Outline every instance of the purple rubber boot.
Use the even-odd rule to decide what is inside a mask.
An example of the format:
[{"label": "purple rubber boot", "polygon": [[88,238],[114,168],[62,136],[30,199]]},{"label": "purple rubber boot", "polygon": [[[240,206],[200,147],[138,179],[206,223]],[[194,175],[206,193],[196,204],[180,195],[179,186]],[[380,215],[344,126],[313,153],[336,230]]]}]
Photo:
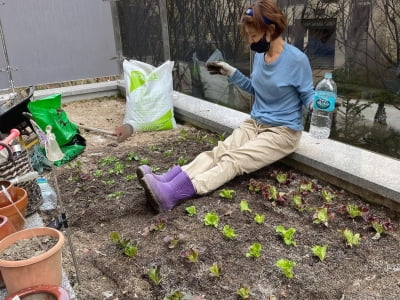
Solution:
[{"label": "purple rubber boot", "polygon": [[163,182],[167,182],[171,181],[174,177],[182,171],[181,167],[178,165],[174,166],[169,170],[166,173],[158,175],[152,173],[151,167],[147,165],[142,165],[137,168],[136,174],[139,181],[142,186],[144,185],[143,178],[146,174],[153,174],[157,180]]},{"label": "purple rubber boot", "polygon": [[147,199],[157,212],[162,212],[170,210],[179,203],[183,200],[188,199],[194,196],[196,192],[192,183],[190,179],[187,174],[182,170],[179,174],[169,182],[162,182],[157,180],[153,174],[146,174],[143,178],[144,185],[145,191],[148,196]]}]

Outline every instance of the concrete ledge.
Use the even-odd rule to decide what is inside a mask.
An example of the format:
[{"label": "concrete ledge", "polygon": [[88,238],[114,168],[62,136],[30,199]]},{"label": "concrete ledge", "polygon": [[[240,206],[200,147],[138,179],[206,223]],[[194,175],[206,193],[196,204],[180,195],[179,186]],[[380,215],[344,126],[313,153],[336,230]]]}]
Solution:
[{"label": "concrete ledge", "polygon": [[[400,212],[400,160],[392,158],[328,139],[321,141],[311,138],[307,132],[303,132],[299,148],[296,152],[283,159],[283,162],[306,173],[349,191],[361,197],[369,202],[386,206]],[[175,117],[178,121],[190,123],[196,126],[221,133],[230,133],[244,120],[250,118],[249,114],[244,113],[177,92],[173,96]],[[62,99],[63,103],[74,101],[93,99],[104,96],[125,95],[124,81],[122,80],[108,82],[83,85],[35,92],[35,98],[43,97],[56,93],[62,93]]]},{"label": "concrete ledge", "polygon": [[62,102],[67,103],[77,101],[88,100],[103,97],[116,96],[120,94],[120,90],[118,88],[118,81],[111,81],[107,82],[104,82],[89,84],[73,86],[58,88],[34,91],[34,99],[39,99],[44,98],[53,94],[62,93]]}]

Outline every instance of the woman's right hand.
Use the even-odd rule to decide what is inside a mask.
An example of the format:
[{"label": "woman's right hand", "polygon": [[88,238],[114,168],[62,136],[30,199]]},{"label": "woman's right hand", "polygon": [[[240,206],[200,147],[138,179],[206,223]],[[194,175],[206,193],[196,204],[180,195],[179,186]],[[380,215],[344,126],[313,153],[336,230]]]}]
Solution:
[{"label": "woman's right hand", "polygon": [[222,75],[231,76],[235,73],[236,69],[230,65],[224,62],[208,62],[206,65],[208,71],[213,75],[218,74]]}]

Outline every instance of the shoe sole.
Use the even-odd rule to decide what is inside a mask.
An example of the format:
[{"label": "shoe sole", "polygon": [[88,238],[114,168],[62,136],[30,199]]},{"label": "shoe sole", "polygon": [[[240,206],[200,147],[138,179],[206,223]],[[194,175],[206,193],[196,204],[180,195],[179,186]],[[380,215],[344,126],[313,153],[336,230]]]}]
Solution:
[{"label": "shoe sole", "polygon": [[143,187],[145,191],[147,202],[153,207],[155,211],[159,213],[164,211],[161,206],[160,203],[150,187],[150,183],[147,182],[146,178],[142,177]]},{"label": "shoe sole", "polygon": [[136,174],[139,182],[143,187],[144,185],[143,177],[146,175],[140,167],[138,167],[136,171]]}]

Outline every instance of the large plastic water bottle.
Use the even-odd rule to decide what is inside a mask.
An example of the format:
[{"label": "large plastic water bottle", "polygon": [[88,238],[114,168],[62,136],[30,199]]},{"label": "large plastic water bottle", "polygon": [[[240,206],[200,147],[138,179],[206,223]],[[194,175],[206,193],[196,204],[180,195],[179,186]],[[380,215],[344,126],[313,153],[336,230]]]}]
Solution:
[{"label": "large plastic water bottle", "polygon": [[335,104],[337,96],[337,87],[335,82],[333,81],[331,73],[326,73],[321,81],[317,85],[315,91],[315,95],[309,133],[310,133],[311,137],[318,139],[325,139],[329,137],[331,129],[333,111],[335,107]]},{"label": "large plastic water bottle", "polygon": [[53,188],[50,185],[46,179],[42,177],[37,179],[37,182],[40,189],[43,200],[43,204],[38,208],[43,211],[55,209],[57,205],[57,195]]}]

